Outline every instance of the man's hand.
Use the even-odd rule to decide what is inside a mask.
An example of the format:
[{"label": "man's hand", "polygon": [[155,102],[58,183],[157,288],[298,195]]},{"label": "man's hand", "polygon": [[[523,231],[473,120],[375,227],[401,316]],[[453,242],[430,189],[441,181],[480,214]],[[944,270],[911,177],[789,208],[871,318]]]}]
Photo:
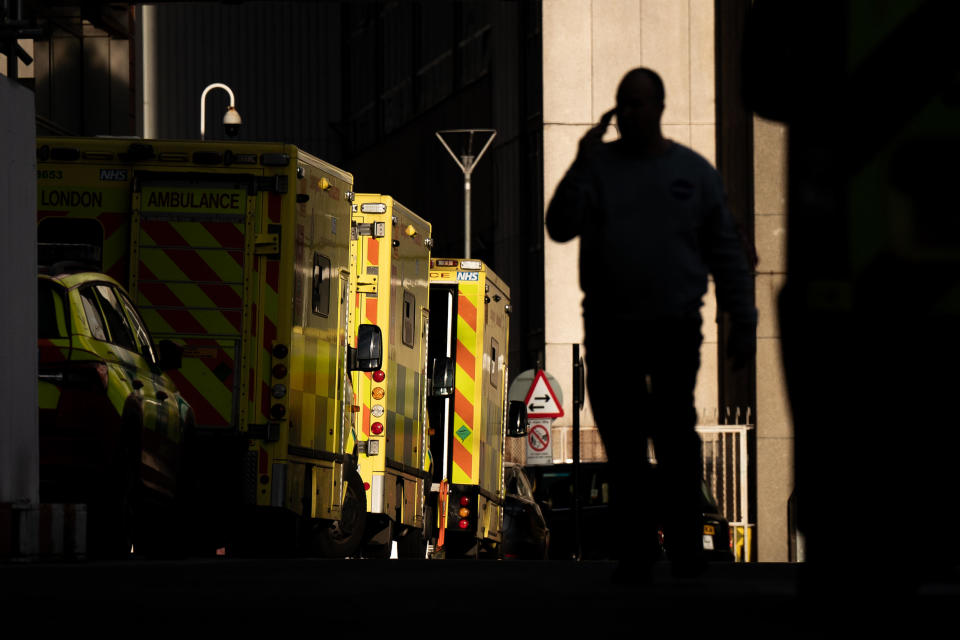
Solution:
[{"label": "man's hand", "polygon": [[590,153],[602,144],[602,138],[609,126],[616,109],[611,109],[603,114],[599,123],[588,131],[581,139],[579,145],[579,155],[584,155]]}]

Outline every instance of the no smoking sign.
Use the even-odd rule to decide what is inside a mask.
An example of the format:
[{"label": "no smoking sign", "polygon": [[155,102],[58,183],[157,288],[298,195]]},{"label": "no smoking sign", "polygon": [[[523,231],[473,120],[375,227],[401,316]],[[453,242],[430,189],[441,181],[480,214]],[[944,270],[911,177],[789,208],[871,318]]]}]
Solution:
[{"label": "no smoking sign", "polygon": [[549,431],[547,427],[541,424],[531,428],[528,436],[529,440],[529,445],[534,451],[538,452],[545,451],[550,443]]},{"label": "no smoking sign", "polygon": [[528,421],[528,427],[526,459],[526,464],[553,464],[553,458],[551,440],[551,419],[533,419]]}]

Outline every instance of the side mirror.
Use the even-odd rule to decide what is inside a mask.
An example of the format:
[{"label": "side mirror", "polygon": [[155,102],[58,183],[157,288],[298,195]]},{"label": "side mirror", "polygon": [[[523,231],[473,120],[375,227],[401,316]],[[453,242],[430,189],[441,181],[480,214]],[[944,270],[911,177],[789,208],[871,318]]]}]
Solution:
[{"label": "side mirror", "polygon": [[182,362],[183,348],[169,340],[165,339],[160,341],[158,345],[159,357],[158,365],[162,371],[177,370],[182,367]]},{"label": "side mirror", "polygon": [[455,375],[455,360],[445,356],[439,356],[434,359],[431,378],[431,396],[448,397],[454,395]]},{"label": "side mirror", "polygon": [[357,348],[348,347],[348,366],[351,371],[376,371],[382,367],[382,333],[380,327],[370,324],[361,324],[358,329]]},{"label": "side mirror", "polygon": [[514,400],[509,402],[509,408],[507,428],[507,437],[525,437],[527,434],[527,408],[523,402]]}]

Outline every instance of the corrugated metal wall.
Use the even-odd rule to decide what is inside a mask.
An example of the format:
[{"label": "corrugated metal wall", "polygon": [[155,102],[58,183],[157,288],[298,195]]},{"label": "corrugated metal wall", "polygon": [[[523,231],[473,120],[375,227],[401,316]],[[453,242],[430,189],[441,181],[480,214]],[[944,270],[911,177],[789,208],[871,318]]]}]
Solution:
[{"label": "corrugated metal wall", "polygon": [[82,17],[79,9],[64,8],[58,10],[50,9],[50,14],[40,20],[46,34],[34,42],[34,62],[28,70],[34,90],[39,134],[102,135],[133,135],[135,127],[131,66],[130,15],[124,8],[103,8],[97,27]]},{"label": "corrugated metal wall", "polygon": [[[334,129],[341,116],[340,3],[251,2],[234,5],[209,3],[156,5],[153,10],[155,22],[151,27],[154,65],[151,69],[155,103],[153,114],[158,138],[199,138],[200,95],[206,86],[218,81],[232,88],[243,123],[239,139],[288,142],[335,163],[340,159],[341,143]],[[221,119],[229,100],[226,93],[215,89],[207,97],[206,139],[224,139]]]}]

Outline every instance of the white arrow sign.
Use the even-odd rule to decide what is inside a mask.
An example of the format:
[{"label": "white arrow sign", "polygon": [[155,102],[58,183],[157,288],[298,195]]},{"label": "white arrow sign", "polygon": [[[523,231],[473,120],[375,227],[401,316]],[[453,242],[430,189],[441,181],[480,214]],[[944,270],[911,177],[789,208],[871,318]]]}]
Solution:
[{"label": "white arrow sign", "polygon": [[538,370],[524,401],[527,408],[527,418],[558,418],[564,415],[562,407],[543,370]]}]

